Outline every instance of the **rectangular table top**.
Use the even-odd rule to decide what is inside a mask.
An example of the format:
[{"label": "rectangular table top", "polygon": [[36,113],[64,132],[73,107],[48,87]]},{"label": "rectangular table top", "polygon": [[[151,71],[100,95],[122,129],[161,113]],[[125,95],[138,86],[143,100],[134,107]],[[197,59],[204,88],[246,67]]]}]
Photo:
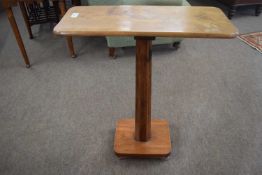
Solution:
[{"label": "rectangular table top", "polygon": [[146,36],[169,37],[198,38],[234,38],[238,33],[238,31],[231,23],[220,9],[213,7],[202,7],[198,6],[194,7],[176,6],[78,6],[76,7],[70,8],[62,19],[56,26],[54,29],[54,33],[62,35],[93,36]]}]

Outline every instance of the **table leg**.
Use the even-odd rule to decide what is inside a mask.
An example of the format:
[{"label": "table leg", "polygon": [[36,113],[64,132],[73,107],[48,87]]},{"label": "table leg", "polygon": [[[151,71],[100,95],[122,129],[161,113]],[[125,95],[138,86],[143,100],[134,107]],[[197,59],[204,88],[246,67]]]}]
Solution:
[{"label": "table leg", "polygon": [[118,156],[137,157],[165,157],[169,155],[171,151],[171,145],[169,129],[169,125],[166,120],[154,119],[151,122],[151,74],[152,70],[151,49],[152,41],[155,37],[135,37],[136,41],[136,106],[135,119],[123,119],[118,121],[116,128],[114,148],[115,152]]},{"label": "table leg", "polygon": [[151,135],[151,76],[152,71],[151,44],[153,38],[148,38],[136,37],[136,92],[136,100],[135,123],[135,139],[138,141],[147,141],[150,139]]},{"label": "table leg", "polygon": [[16,22],[14,17],[12,9],[9,7],[10,8],[6,8],[6,10],[9,22],[10,22],[11,26],[19,47],[24,59],[24,61],[26,65],[27,68],[31,67],[30,66],[30,62],[27,55],[22,39]]},{"label": "table leg", "polygon": [[72,58],[76,58],[77,56],[75,53],[74,48],[72,36],[66,36],[67,43],[70,53],[70,54]]},{"label": "table leg", "polygon": [[[72,58],[76,58],[77,56],[75,53],[74,48],[72,36],[66,36],[67,44],[70,54]],[[61,15],[64,16],[66,12],[65,0],[59,0],[59,8],[61,12]]]}]

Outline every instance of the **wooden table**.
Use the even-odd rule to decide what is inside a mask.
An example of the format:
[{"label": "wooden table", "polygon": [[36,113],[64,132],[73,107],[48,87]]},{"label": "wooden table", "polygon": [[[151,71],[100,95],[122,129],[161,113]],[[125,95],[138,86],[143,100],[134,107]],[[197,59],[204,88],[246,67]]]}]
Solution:
[{"label": "wooden table", "polygon": [[152,72],[151,49],[151,43],[156,36],[161,37],[205,38],[234,38],[238,33],[237,29],[233,26],[220,9],[209,7],[191,7],[159,6],[97,6],[85,7],[74,7],[69,10],[54,29],[54,33],[61,35],[73,36],[134,36],[136,40],[136,104],[135,119],[123,119],[118,121],[116,127],[114,146],[115,153],[119,156],[154,157],[164,157],[169,155],[171,151],[171,143],[169,131],[169,125],[167,121],[162,119],[155,119],[151,120],[151,76]]},{"label": "wooden table", "polygon": [[8,19],[11,25],[11,27],[15,36],[17,42],[20,50],[22,54],[23,58],[27,68],[31,67],[30,66],[30,62],[22,40],[22,38],[19,31],[12,9],[12,7],[17,5],[17,0],[3,0],[2,4],[6,11]]},{"label": "wooden table", "polygon": [[[31,39],[32,37],[32,35],[29,23],[27,18],[25,15],[25,8],[23,4],[25,2],[32,2],[36,1],[37,2],[41,2],[41,0],[3,0],[2,4],[5,9],[9,21],[14,34],[20,50],[22,54],[23,58],[27,68],[29,68],[31,65],[25,48],[24,45],[22,38],[17,25],[12,9],[13,6],[17,6],[18,2],[19,3],[23,16],[25,20],[26,26],[29,32],[30,36]],[[73,58],[77,56],[76,55],[74,51],[72,37],[67,37],[67,42],[70,53]],[[59,7],[62,16],[65,14],[66,10],[65,0],[52,0],[55,1],[59,1]],[[80,1],[78,0],[72,0],[73,5],[80,4]]]}]

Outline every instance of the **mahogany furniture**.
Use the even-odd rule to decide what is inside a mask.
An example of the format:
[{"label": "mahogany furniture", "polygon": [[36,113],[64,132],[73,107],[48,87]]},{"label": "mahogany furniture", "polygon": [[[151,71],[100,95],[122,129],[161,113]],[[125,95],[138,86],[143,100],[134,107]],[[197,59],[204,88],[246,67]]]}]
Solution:
[{"label": "mahogany furniture", "polygon": [[[169,125],[167,121],[162,119],[155,119],[151,120],[151,81],[152,73],[151,44],[156,36],[163,37],[203,38],[234,38],[238,33],[237,29],[233,26],[221,10],[213,7],[202,7],[148,6],[91,6],[74,7],[69,10],[54,29],[54,33],[59,35],[74,36],[134,36],[136,40],[136,104],[135,119],[122,119],[117,122],[116,127],[114,146],[114,150],[117,156],[146,157],[164,157],[169,155],[171,151],[171,143],[169,131]],[[170,18],[170,16],[176,16],[176,18]]]},{"label": "mahogany furniture", "polygon": [[258,16],[259,16],[262,10],[262,0],[217,0],[229,6],[230,8],[229,13],[228,11],[228,16],[230,20],[234,15],[236,11],[237,7],[242,6],[254,6],[255,10],[255,15]]},{"label": "mahogany furniture", "polygon": [[[22,54],[23,58],[27,68],[28,68],[31,66],[27,53],[25,49],[24,44],[15,19],[14,16],[12,9],[12,7],[17,5],[17,3],[22,4],[20,3],[27,2],[31,2],[36,1],[40,2],[42,0],[3,0],[2,4],[5,9],[9,21],[14,34],[20,50]],[[74,50],[71,36],[67,36],[69,37],[66,37],[68,46],[70,53],[73,58],[76,57]],[[61,15],[64,15],[66,11],[65,0],[57,0],[55,1],[59,1],[59,6],[61,13]],[[27,28],[30,26],[26,23]],[[23,12],[23,7],[21,8],[22,12]]]},{"label": "mahogany furniture", "polygon": [[[19,4],[25,23],[31,40],[33,37],[31,26],[38,24],[47,23],[58,23],[60,18],[61,11],[59,8],[59,0],[19,0]],[[80,4],[78,0],[72,0],[72,4],[74,5],[78,5]]]},{"label": "mahogany furniture", "polygon": [[37,1],[19,1],[19,5],[29,34],[31,40],[33,37],[31,26],[33,25],[45,23],[58,23],[59,21],[59,13],[58,1],[55,0],[51,2],[52,1],[46,0],[41,0]]},{"label": "mahogany furniture", "polygon": [[20,50],[22,54],[23,58],[27,68],[31,67],[30,66],[30,60],[29,62],[28,56],[23,43],[19,30],[12,10],[12,6],[16,6],[17,4],[17,0],[3,0],[3,7],[5,8],[8,18],[9,21],[11,26],[17,42]]}]

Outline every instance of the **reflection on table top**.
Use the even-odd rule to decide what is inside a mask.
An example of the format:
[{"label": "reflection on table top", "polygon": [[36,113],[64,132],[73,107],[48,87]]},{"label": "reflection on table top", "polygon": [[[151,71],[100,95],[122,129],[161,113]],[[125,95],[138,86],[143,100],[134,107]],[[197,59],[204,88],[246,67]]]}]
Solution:
[{"label": "reflection on table top", "polygon": [[57,34],[64,35],[95,36],[154,36],[173,37],[196,38],[234,38],[238,33],[238,31],[231,23],[220,9],[213,7],[194,7],[172,6],[80,6],[69,9],[68,11],[53,31]]}]

